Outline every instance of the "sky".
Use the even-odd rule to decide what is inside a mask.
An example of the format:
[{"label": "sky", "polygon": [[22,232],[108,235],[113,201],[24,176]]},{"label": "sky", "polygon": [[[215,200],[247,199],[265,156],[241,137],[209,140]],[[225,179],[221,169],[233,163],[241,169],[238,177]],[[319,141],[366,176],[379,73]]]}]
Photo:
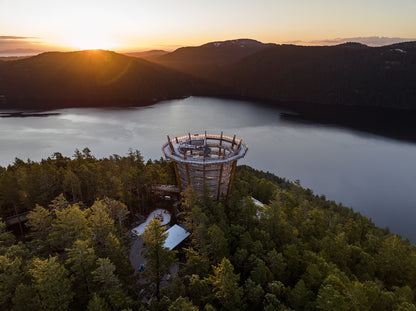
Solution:
[{"label": "sky", "polygon": [[23,48],[29,48],[46,50],[99,48],[117,50],[173,49],[180,46],[200,45],[208,42],[240,38],[251,38],[264,42],[310,44],[333,44],[348,38],[371,39],[377,45],[416,38],[416,0],[408,0],[274,0],[110,0],[0,0],[0,50]]}]

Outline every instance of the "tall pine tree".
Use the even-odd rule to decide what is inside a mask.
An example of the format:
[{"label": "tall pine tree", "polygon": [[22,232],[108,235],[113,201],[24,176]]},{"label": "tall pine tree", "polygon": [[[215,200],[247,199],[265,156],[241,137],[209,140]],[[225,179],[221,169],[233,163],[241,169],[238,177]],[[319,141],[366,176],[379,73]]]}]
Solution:
[{"label": "tall pine tree", "polygon": [[175,261],[175,252],[163,246],[168,235],[165,231],[165,228],[160,226],[160,221],[154,218],[146,227],[145,231],[142,235],[143,240],[146,245],[146,247],[143,252],[147,261],[146,264],[145,275],[150,282],[156,285],[156,297],[159,298],[160,285],[163,277],[169,273],[171,267]]}]

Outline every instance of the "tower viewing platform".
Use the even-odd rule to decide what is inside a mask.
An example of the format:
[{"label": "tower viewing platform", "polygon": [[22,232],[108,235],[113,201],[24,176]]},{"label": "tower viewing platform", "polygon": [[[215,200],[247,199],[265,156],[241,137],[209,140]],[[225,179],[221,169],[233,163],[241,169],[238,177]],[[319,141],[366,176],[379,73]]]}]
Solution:
[{"label": "tower viewing platform", "polygon": [[162,149],[165,157],[173,161],[178,184],[180,191],[186,189],[189,185],[193,186],[197,193],[201,194],[205,185],[207,186],[214,199],[219,199],[221,194],[228,195],[231,188],[238,159],[243,158],[248,150],[247,146],[242,139],[236,139],[235,134],[233,137],[225,136],[221,131],[221,135],[209,134],[190,134],[172,139],[167,135],[168,142],[163,145]]}]

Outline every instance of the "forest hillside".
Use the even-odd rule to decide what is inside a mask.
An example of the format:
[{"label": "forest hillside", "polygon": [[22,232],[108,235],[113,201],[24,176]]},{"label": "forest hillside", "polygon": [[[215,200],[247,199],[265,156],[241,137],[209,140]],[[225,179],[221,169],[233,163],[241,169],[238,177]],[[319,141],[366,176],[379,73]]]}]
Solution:
[{"label": "forest hillside", "polygon": [[[294,182],[245,166],[238,167],[231,195],[214,203],[207,192],[198,198],[191,187],[182,194],[179,212],[151,191],[151,184],[175,184],[172,163],[162,160],[144,162],[139,151],[131,151],[125,156],[114,155],[97,160],[87,148],[69,158],[57,153],[39,162],[17,160],[6,168],[0,167],[0,211],[4,221],[12,215],[26,213],[28,220],[21,228],[1,222],[0,241],[0,310],[296,310],[416,310],[416,248],[407,240],[373,224],[371,220],[348,208],[320,196]],[[127,257],[132,241],[129,231],[136,220],[161,204],[173,213],[172,221],[186,228],[192,234],[178,250],[172,252],[162,248],[179,267],[179,272],[161,284],[159,291],[151,268],[145,274],[135,273]],[[155,226],[155,235],[146,234],[148,262],[156,259],[153,247],[162,247],[165,228]],[[265,204],[255,203],[252,197]]]},{"label": "forest hillside", "polygon": [[97,50],[70,52],[50,52],[23,59],[0,62],[0,108],[15,109],[45,109],[75,107],[142,106],[163,100],[194,96],[226,97],[238,99],[260,100],[275,105],[300,110],[312,110],[324,114],[339,108],[341,112],[350,107],[370,108],[376,111],[386,109],[394,111],[416,111],[416,42],[407,42],[381,47],[371,47],[357,43],[348,43],[335,46],[304,46],[267,44],[248,39],[212,42],[196,47],[183,47],[169,53],[158,51],[130,54],[136,58],[109,51]]}]

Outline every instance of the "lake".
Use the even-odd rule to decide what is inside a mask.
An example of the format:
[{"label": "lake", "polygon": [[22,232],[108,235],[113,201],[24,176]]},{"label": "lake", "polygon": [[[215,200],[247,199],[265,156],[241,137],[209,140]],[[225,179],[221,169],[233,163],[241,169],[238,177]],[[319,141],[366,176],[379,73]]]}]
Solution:
[{"label": "lake", "polygon": [[25,160],[29,158],[34,161],[51,156],[55,151],[71,157],[76,149],[89,148],[96,157],[106,157],[113,154],[125,155],[130,148],[140,150],[145,159],[159,159],[162,155],[161,147],[168,133],[171,137],[200,132],[221,133],[230,136],[235,134],[246,142],[249,149],[245,159],[238,164],[247,164],[257,169],[269,171],[293,181],[299,179],[303,187],[310,188],[317,194],[323,194],[329,199],[340,202],[369,217],[379,226],[389,226],[392,232],[398,233],[416,242],[416,190],[416,144],[387,138],[341,127],[296,121],[284,117],[284,111],[253,102],[209,98],[191,97],[186,99],[166,101],[151,106],[125,109],[65,109],[50,111],[42,116],[14,117],[0,118],[0,165],[5,166],[13,162],[15,157]]}]

